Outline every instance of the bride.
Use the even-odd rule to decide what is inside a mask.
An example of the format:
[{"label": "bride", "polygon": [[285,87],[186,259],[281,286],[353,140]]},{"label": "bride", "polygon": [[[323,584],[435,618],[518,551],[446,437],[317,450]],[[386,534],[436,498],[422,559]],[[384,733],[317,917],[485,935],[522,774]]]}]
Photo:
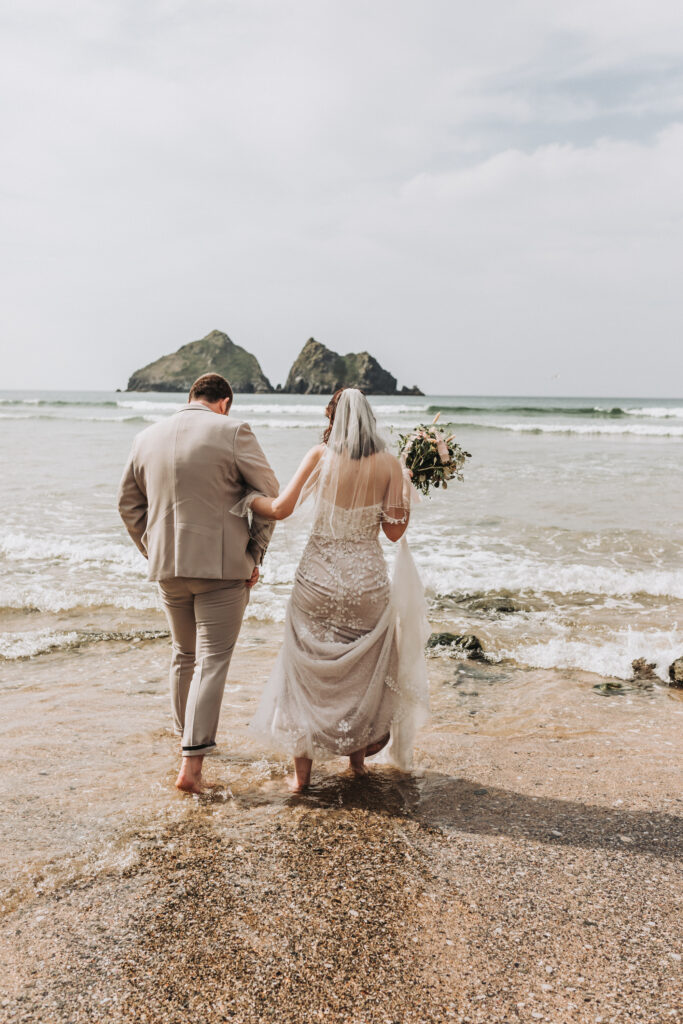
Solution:
[{"label": "bride", "polygon": [[[358,389],[348,388],[337,390],[325,411],[330,421],[320,444],[309,451],[284,491],[275,499],[252,494],[246,500],[257,515],[276,520],[287,518],[307,498],[313,499],[313,528],[298,566],[286,616],[284,641],[250,727],[269,743],[294,757],[295,773],[290,785],[297,792],[309,785],[312,759],[348,756],[354,773],[366,774],[365,759],[387,747],[383,758],[405,770],[411,767],[414,732],[427,719],[428,699],[424,643],[428,633],[423,588],[404,538],[410,515],[410,482],[398,459],[387,450],[368,400]],[[389,541],[399,542],[392,587],[379,539],[380,526]]]}]

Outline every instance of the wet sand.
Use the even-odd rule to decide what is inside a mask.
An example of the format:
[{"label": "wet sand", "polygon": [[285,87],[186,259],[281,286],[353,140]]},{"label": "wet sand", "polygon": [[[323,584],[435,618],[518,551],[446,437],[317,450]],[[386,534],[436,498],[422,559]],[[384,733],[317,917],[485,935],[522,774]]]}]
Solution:
[{"label": "wet sand", "polygon": [[[407,777],[377,765],[367,779],[350,779],[341,760],[316,769],[309,794],[293,798],[283,783],[288,764],[255,748],[243,731],[278,640],[270,630],[249,626],[234,660],[221,723],[220,753],[206,762],[211,792],[197,799],[173,792],[177,746],[168,729],[165,640],[111,640],[16,663],[3,668],[4,740],[14,755],[2,781],[12,825],[3,838],[0,1018],[3,1022],[309,1022],[352,1024],[442,1022],[676,1022],[681,1020],[681,900],[680,695],[647,685],[610,698],[592,690],[598,678],[454,661],[442,656],[429,661],[435,717],[419,738],[415,772]],[[42,727],[32,743],[27,741],[27,721]]]}]

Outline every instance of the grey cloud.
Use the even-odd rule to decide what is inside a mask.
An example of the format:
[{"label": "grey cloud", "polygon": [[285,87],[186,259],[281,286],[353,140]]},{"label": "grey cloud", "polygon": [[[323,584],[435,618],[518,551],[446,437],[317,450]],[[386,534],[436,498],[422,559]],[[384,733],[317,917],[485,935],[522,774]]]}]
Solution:
[{"label": "grey cloud", "polygon": [[[682,211],[681,191],[666,171],[676,146],[663,131],[681,119],[680,10],[667,2],[651,4],[647,21],[635,4],[620,5],[619,19],[583,2],[566,9],[540,2],[461,4],[431,1],[177,2],[26,3],[1,10],[0,85],[8,98],[1,120],[6,154],[0,187],[0,214],[8,240],[0,267],[6,287],[0,332],[6,387],[39,377],[44,386],[114,386],[124,383],[129,369],[217,326],[257,353],[270,377],[281,381],[293,356],[310,333],[343,350],[369,347],[406,382],[442,387],[444,365],[456,350],[464,370],[458,380],[465,392],[550,388],[544,367],[567,363],[574,330],[594,354],[591,380],[568,367],[561,388],[619,391],[668,387],[655,372],[645,381],[640,358],[642,336],[673,371],[670,340],[682,309],[668,282],[678,243],[661,225]],[[611,361],[610,322],[619,333],[622,355],[618,368]],[[658,202],[631,192],[645,179],[655,183]],[[495,376],[510,351],[517,356]]]}]

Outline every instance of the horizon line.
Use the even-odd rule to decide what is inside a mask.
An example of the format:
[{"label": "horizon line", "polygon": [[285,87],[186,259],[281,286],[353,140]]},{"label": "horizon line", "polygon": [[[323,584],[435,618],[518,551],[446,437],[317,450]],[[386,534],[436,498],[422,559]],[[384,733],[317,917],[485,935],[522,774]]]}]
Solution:
[{"label": "horizon line", "polygon": [[[584,394],[578,393],[568,394],[514,393],[480,393],[466,392],[448,393],[447,392],[426,392],[421,396],[396,394],[392,395],[374,394],[370,393],[367,398],[415,399],[417,403],[421,398],[464,398],[497,399],[511,398],[572,400],[577,399],[585,400],[592,399],[620,400],[675,401],[683,401],[683,396],[632,394],[602,394],[598,393]],[[0,393],[29,392],[39,392],[51,394],[67,392],[73,393],[145,395],[170,396],[185,395],[186,391],[131,391],[121,388],[81,387],[74,388],[64,387],[58,388],[13,387],[0,389]],[[269,398],[284,396],[300,398],[324,398],[324,394],[301,394],[274,390],[273,392],[235,392],[235,398],[239,395]]]}]

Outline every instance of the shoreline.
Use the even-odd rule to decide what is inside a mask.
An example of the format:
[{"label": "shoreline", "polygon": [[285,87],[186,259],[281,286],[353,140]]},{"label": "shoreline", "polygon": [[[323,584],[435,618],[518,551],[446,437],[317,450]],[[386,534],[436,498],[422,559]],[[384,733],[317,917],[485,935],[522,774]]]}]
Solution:
[{"label": "shoreline", "polygon": [[[5,902],[0,948],[9,968],[0,993],[0,1022],[14,1024],[32,1021],[179,1024],[194,1016],[206,1021],[265,1022],[461,1022],[676,1022],[680,932],[676,910],[683,807],[674,783],[681,745],[676,723],[683,706],[675,693],[605,698],[590,690],[590,680],[441,658],[429,659],[434,718],[417,740],[415,772],[408,776],[376,766],[367,780],[350,780],[341,761],[315,767],[310,793],[294,798],[283,785],[288,763],[264,755],[243,733],[274,652],[274,638],[248,624],[233,663],[222,715],[219,753],[205,762],[214,790],[202,798],[183,797],[172,788],[178,754],[169,730],[166,688],[167,640],[107,641],[76,651],[44,655],[31,662],[31,682],[14,662],[10,672],[22,686],[5,692],[8,711],[40,712],[47,734],[32,745],[21,744],[6,786],[18,828],[6,864],[45,842],[45,855],[26,870],[15,900]],[[92,706],[108,717],[109,735],[90,738]],[[113,669],[106,680],[96,678],[105,648]],[[137,759],[137,791],[126,763]]]},{"label": "shoreline", "polygon": [[[499,594],[486,597],[463,597],[457,600],[433,599],[429,614],[432,633],[473,636],[481,643],[484,661],[515,671],[533,671],[540,669],[576,675],[593,676],[607,686],[615,680],[625,693],[632,688],[649,684],[664,690],[669,689],[670,669],[675,661],[683,657],[683,647],[666,634],[669,650],[656,652],[644,643],[633,643],[628,629],[614,634],[613,647],[623,646],[620,671],[610,671],[608,666],[557,665],[533,660],[552,644],[553,640],[529,642],[528,652],[532,660],[524,661],[524,649],[508,650],[504,639],[511,625],[522,626],[530,612],[521,609],[519,600]],[[166,639],[169,635],[167,619],[159,606],[126,608],[118,605],[99,604],[95,607],[75,606],[58,611],[23,608],[7,608],[0,610],[4,633],[0,640],[0,690],[4,671],[17,661],[26,661],[102,643]],[[258,603],[245,618],[240,638],[241,646],[279,643],[284,625],[283,619],[261,616]],[[591,638],[587,635],[585,641],[579,636],[569,641],[569,648],[589,647]],[[529,599],[524,603],[537,615],[541,613],[541,602]],[[643,668],[636,670],[633,662],[641,662]],[[600,612],[595,612],[594,621],[600,621]],[[454,658],[465,657],[454,650]]]}]

